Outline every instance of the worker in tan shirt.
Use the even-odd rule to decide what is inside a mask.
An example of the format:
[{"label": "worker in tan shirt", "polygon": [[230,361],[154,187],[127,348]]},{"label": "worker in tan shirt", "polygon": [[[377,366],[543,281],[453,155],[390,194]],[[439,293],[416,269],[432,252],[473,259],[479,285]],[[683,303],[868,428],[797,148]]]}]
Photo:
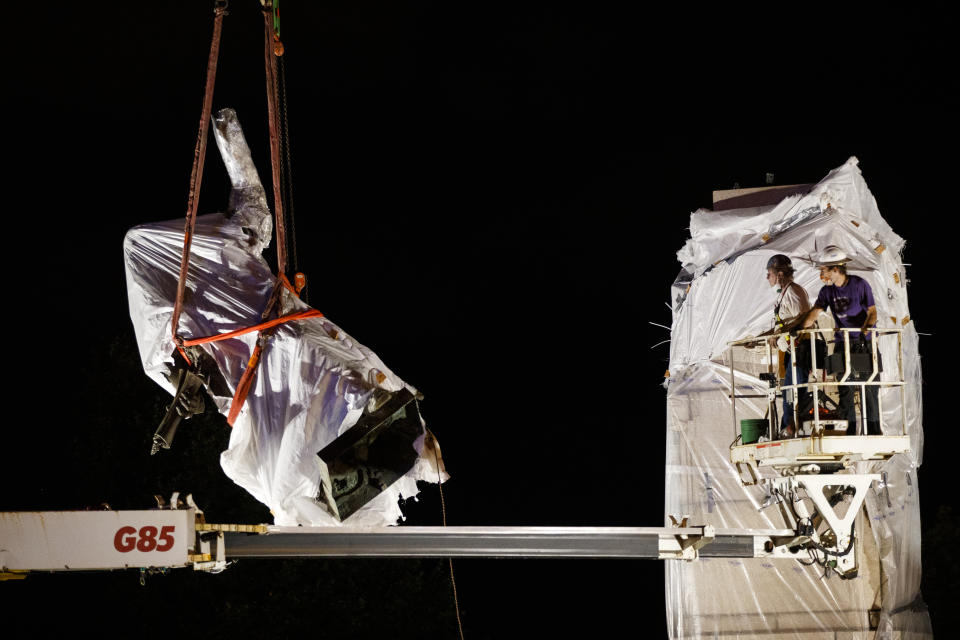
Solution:
[{"label": "worker in tan shirt", "polygon": [[[789,257],[783,254],[776,254],[768,260],[766,268],[767,280],[771,288],[776,288],[777,295],[773,310],[774,326],[770,333],[777,333],[789,330],[805,316],[811,306],[805,289],[793,281],[794,268]],[[780,336],[776,338],[776,346],[783,355],[785,374],[784,385],[793,385],[793,370],[790,351],[790,336]],[[781,422],[781,436],[792,437],[796,432],[794,421],[793,403],[787,401],[787,394],[784,394]],[[808,382],[810,362],[801,362],[798,357],[796,368],[798,385]],[[806,411],[809,407],[809,390],[801,389],[796,395],[799,402],[798,407]]]}]

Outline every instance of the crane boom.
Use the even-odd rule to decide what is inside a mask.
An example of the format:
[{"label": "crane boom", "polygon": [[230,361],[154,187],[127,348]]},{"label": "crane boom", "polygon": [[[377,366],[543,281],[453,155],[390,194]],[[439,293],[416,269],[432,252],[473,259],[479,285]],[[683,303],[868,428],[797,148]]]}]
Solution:
[{"label": "crane boom", "polygon": [[740,530],[688,525],[684,518],[672,527],[539,527],[517,526],[388,527],[290,527],[259,525],[205,524],[202,512],[193,505],[188,507],[129,511],[0,512],[0,566],[4,572],[139,569],[187,567],[216,572],[226,567],[229,561],[241,558],[342,557],[650,558],[694,560],[699,557],[794,557],[783,544],[796,535],[789,529]]}]

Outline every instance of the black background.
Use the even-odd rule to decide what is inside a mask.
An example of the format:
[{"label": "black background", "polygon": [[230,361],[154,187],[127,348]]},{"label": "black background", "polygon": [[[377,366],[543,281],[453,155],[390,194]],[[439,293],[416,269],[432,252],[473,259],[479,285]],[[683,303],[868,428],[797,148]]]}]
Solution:
[{"label": "black background", "polygon": [[[953,337],[956,84],[945,20],[937,16],[806,14],[779,17],[678,7],[676,11],[502,3],[337,2],[282,4],[299,265],[309,278],[309,302],[379,354],[394,371],[426,395],[421,412],[440,441],[452,479],[444,488],[449,525],[660,525],[663,521],[664,389],[668,337],[669,295],[691,210],[710,206],[712,189],[762,185],[767,171],[781,184],[815,182],[854,154],[887,222],[906,240],[912,316],[922,336],[926,446],[920,477],[924,534],[924,596],[940,634],[956,623],[957,564],[950,547],[959,522],[947,484],[954,420],[943,397],[953,392]],[[230,436],[224,420],[212,411],[183,428],[173,451],[150,458],[148,443],[169,397],[142,374],[127,310],[121,243],[129,226],[183,215],[212,25],[211,2],[45,5],[42,13],[9,13],[16,36],[7,123],[8,193],[7,412],[1,509],[148,508],[153,493],[191,492],[213,522],[270,522],[267,510],[222,475],[217,458]],[[180,570],[139,584],[137,573],[34,576],[0,585],[8,628],[161,635],[310,634],[320,637],[456,637],[453,601],[445,560],[243,561],[217,577]],[[454,563],[466,637],[564,636],[573,633],[665,637],[662,564],[652,561],[465,560]],[[214,108],[235,107],[269,193],[261,15],[254,0],[234,1],[225,23]],[[223,210],[230,185],[211,144],[199,212]],[[406,524],[439,525],[441,506],[436,486],[424,486],[418,502],[408,501]]]}]

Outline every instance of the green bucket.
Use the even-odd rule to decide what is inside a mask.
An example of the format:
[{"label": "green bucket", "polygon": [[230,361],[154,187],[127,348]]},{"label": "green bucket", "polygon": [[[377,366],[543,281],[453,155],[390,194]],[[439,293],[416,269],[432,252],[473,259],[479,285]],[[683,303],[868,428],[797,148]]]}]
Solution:
[{"label": "green bucket", "polygon": [[757,442],[761,436],[767,431],[769,423],[765,417],[761,419],[744,419],[740,421],[741,431],[741,444],[752,444]]}]

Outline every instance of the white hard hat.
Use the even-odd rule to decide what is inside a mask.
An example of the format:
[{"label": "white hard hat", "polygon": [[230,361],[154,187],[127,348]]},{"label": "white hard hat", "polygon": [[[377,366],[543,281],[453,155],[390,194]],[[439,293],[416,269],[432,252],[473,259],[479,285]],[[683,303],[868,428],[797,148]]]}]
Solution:
[{"label": "white hard hat", "polygon": [[829,245],[816,256],[816,263],[818,267],[838,266],[850,262],[844,250],[834,245]]}]

